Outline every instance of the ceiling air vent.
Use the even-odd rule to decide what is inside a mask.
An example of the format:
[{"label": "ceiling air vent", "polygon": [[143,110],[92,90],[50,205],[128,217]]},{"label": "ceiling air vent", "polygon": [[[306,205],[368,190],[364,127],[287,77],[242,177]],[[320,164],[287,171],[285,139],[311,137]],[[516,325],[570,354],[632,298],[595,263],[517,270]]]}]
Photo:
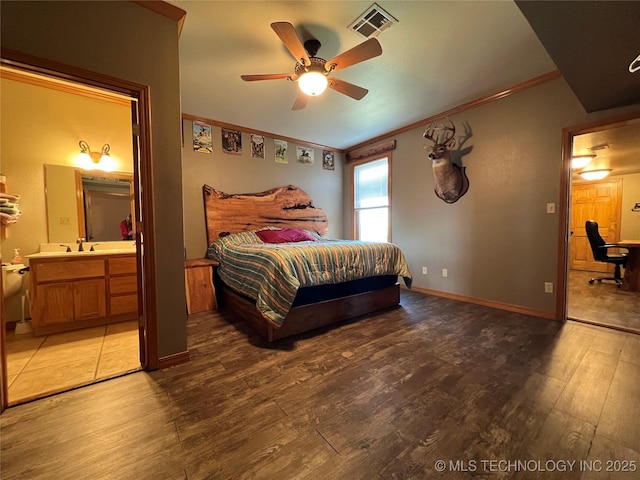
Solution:
[{"label": "ceiling air vent", "polygon": [[398,23],[398,20],[384,10],[378,5],[374,3],[374,4],[355,20],[348,28],[358,33],[367,38],[375,37],[395,23]]}]

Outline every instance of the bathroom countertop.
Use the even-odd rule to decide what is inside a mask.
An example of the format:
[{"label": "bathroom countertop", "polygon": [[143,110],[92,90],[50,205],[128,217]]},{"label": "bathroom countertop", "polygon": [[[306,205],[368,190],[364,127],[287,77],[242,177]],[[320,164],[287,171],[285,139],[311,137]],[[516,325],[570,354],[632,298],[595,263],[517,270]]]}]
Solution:
[{"label": "bathroom countertop", "polygon": [[131,249],[110,249],[91,251],[56,252],[42,252],[23,256],[28,259],[49,258],[71,257],[92,256],[98,256],[122,254],[134,254],[137,250],[129,248]]}]

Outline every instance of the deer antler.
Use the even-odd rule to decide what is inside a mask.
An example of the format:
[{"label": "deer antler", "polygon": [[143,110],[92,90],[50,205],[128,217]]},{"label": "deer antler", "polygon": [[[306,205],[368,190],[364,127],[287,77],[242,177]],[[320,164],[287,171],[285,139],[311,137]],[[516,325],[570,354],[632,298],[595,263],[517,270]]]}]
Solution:
[{"label": "deer antler", "polygon": [[436,128],[431,125],[433,124],[429,124],[426,129],[423,135],[424,138],[430,140],[435,144],[437,143],[436,139],[434,137],[435,132]]},{"label": "deer antler", "polygon": [[462,149],[462,147],[472,136],[472,131],[470,126],[468,122],[463,122],[462,124],[464,129],[464,133],[462,137],[458,137],[458,149]]},{"label": "deer antler", "polygon": [[446,118],[447,122],[451,125],[449,126],[442,126],[442,129],[445,130],[445,134],[446,136],[446,131],[448,131],[452,133],[447,137],[443,139],[442,143],[445,143],[451,139],[455,136],[456,129],[454,124],[447,116]]},{"label": "deer antler", "polygon": [[[423,137],[435,143],[433,144],[443,144],[445,143],[455,136],[455,126],[451,120],[447,116],[446,119],[450,126],[440,123],[436,124],[432,123],[428,125],[424,133],[423,132]],[[443,137],[445,138],[440,139],[438,133],[444,131]],[[447,132],[451,132],[450,135],[447,136]]]}]

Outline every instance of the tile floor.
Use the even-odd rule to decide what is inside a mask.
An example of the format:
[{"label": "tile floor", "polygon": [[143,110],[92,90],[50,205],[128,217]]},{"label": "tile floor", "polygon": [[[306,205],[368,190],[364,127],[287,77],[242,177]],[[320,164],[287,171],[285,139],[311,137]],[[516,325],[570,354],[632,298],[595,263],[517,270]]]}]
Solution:
[{"label": "tile floor", "polygon": [[62,391],[140,369],[137,321],[129,321],[120,323],[37,337],[31,333],[19,335],[7,331],[6,351],[7,355],[8,400],[10,404],[20,403],[35,398]]},{"label": "tile floor", "polygon": [[569,275],[568,304],[568,318],[624,330],[640,334],[640,292],[626,291],[616,287],[613,282],[606,282],[589,284],[588,280],[593,277],[603,276],[601,273],[584,271],[570,270]]}]

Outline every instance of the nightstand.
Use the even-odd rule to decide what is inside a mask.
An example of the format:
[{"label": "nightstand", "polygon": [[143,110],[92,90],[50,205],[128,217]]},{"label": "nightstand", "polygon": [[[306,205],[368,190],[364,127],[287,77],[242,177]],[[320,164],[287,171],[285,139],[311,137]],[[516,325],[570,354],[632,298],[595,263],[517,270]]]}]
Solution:
[{"label": "nightstand", "polygon": [[185,279],[187,308],[188,314],[192,314],[214,310],[217,306],[215,292],[215,288],[213,280],[214,270],[220,265],[217,261],[206,259],[190,259],[185,261]]}]

